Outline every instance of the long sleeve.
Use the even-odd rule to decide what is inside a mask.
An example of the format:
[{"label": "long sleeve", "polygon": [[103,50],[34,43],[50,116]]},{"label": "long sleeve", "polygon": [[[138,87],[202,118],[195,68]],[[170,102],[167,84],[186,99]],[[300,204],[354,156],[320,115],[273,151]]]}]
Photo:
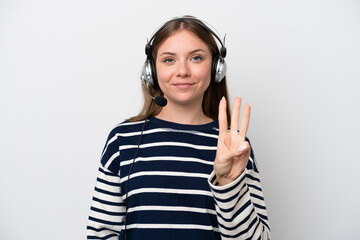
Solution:
[{"label": "long sleeve", "polygon": [[241,175],[233,182],[224,186],[219,186],[213,171],[209,178],[209,184],[215,200],[215,205],[220,232],[223,240],[232,239],[259,239],[266,240],[270,239],[270,228],[261,186],[260,182],[259,173],[257,169],[253,154],[251,154],[247,167]]},{"label": "long sleeve", "polygon": [[104,149],[101,160],[101,164],[99,168],[98,175],[88,221],[87,232],[87,239],[118,239],[119,233],[123,224],[124,215],[125,209],[122,197],[121,196],[119,171],[116,162],[118,161],[119,151],[115,134],[110,134],[110,135]]}]

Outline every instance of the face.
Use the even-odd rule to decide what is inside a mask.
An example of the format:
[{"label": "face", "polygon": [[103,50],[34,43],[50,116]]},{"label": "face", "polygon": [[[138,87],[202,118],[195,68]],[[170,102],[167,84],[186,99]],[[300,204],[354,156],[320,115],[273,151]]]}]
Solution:
[{"label": "face", "polygon": [[170,104],[202,104],[203,95],[210,83],[211,73],[212,56],[208,47],[202,40],[193,33],[187,30],[183,29],[174,33],[159,46],[156,59],[156,68],[159,85],[164,94],[164,96]]}]

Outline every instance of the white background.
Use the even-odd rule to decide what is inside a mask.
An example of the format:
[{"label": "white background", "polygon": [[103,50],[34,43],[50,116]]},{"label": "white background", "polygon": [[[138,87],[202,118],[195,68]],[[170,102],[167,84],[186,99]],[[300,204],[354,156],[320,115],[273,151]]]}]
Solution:
[{"label": "white background", "polygon": [[252,105],[252,114],[248,136],[251,140],[261,173],[261,179],[274,239],[359,239],[360,193],[359,125],[360,119],[359,97],[360,63],[360,2],[356,0],[303,0],[175,1],[51,0],[0,0],[0,148],[0,240],[31,239],[85,239],[85,230],[101,152],[108,134],[113,126],[139,111],[142,101],[139,76],[141,67],[145,59],[144,48],[147,38],[164,22],[173,17],[188,14],[193,15],[211,24],[222,36],[226,33],[228,73],[231,102],[237,94]]}]

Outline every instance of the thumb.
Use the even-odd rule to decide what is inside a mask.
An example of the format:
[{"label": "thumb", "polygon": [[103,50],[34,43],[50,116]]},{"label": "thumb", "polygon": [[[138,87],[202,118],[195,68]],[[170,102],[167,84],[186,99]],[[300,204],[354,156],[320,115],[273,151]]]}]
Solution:
[{"label": "thumb", "polygon": [[237,149],[237,154],[238,156],[242,154],[247,151],[247,150],[249,147],[249,145],[247,141],[245,141],[241,143]]}]

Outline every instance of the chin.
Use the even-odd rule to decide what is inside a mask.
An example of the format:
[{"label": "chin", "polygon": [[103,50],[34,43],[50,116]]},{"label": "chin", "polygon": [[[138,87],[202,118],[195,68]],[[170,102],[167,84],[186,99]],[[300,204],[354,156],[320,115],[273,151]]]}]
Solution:
[{"label": "chin", "polygon": [[164,97],[168,99],[167,100],[176,104],[186,105],[198,102],[202,103],[202,96],[200,101],[199,98],[200,97],[190,96],[178,96],[176,97]]}]

